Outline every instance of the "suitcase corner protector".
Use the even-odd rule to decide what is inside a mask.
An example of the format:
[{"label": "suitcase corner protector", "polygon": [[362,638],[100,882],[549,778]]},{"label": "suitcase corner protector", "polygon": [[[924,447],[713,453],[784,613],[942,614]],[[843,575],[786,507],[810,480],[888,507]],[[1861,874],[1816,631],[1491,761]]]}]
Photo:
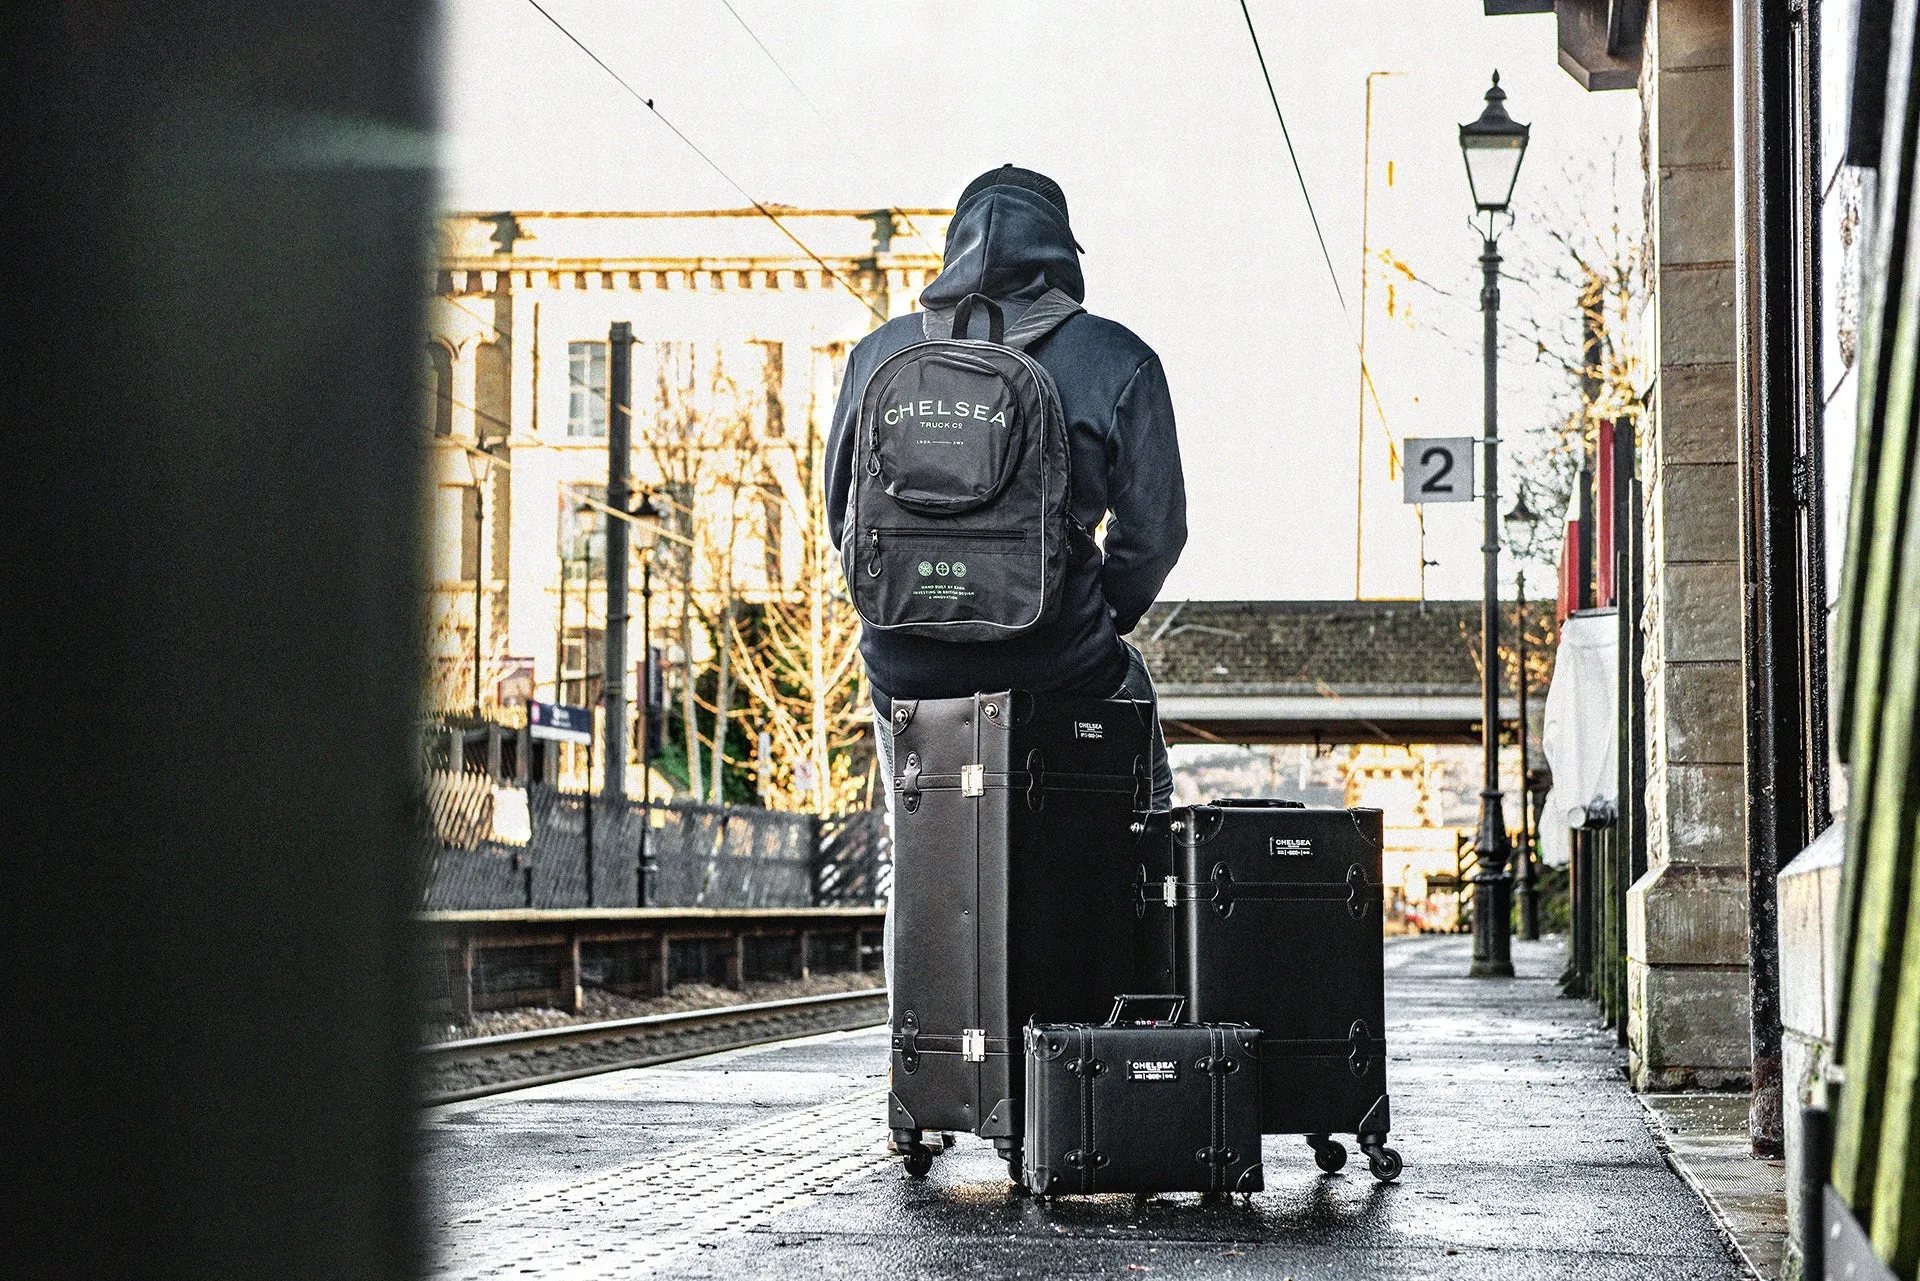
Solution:
[{"label": "suitcase corner protector", "polygon": [[1011,1098],[1003,1098],[997,1101],[982,1123],[977,1133],[981,1138],[1012,1138],[1018,1134],[1014,1103]]},{"label": "suitcase corner protector", "polygon": [[888,1113],[889,1129],[911,1130],[922,1128],[902,1102],[897,1094],[890,1090],[888,1094]]},{"label": "suitcase corner protector", "polygon": [[1371,1106],[1356,1129],[1356,1135],[1376,1135],[1385,1136],[1392,1130],[1390,1103],[1389,1096],[1383,1093]]}]

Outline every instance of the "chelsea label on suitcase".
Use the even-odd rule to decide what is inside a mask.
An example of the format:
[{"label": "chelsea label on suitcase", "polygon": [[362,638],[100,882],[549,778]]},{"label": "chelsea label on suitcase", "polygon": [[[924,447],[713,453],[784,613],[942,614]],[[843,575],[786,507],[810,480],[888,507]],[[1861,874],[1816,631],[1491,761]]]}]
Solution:
[{"label": "chelsea label on suitcase", "polygon": [[[1260,1108],[1256,1029],[1234,1025],[1179,1024],[1182,998],[1175,996],[1120,996],[1106,1025],[1032,1023],[1026,1031],[1025,1182],[1036,1195],[1117,1192],[1251,1193],[1262,1190]],[[1164,1006],[1161,1018],[1134,1018],[1146,1003]]]},{"label": "chelsea label on suitcase", "polygon": [[923,1141],[927,1131],[969,1131],[992,1140],[1018,1181],[1022,1127],[1021,1030],[1029,1020],[1090,1023],[1104,1016],[1116,994],[1132,988],[1134,911],[1132,885],[1137,823],[1150,801],[1148,704],[1003,691],[947,700],[896,700],[892,706],[895,856],[889,1127],[911,1175],[925,1175],[936,1146]]},{"label": "chelsea label on suitcase", "polygon": [[1174,810],[1162,865],[1144,868],[1139,881],[1140,935],[1145,953],[1171,948],[1163,961],[1195,1022],[1243,1023],[1258,1027],[1263,1131],[1306,1135],[1323,1170],[1341,1169],[1347,1152],[1332,1134],[1353,1133],[1376,1178],[1389,1181],[1400,1173],[1400,1157],[1385,1143],[1392,1124],[1386,1078],[1382,917],[1382,814],[1376,809],[1307,808],[1291,801],[1226,801]]}]

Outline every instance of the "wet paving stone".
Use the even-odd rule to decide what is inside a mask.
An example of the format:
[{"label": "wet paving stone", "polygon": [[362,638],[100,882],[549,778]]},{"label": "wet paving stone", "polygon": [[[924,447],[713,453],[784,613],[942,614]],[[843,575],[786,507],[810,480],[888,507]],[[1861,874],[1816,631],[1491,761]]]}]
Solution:
[{"label": "wet paving stone", "polygon": [[1558,997],[1559,946],[1516,943],[1516,980],[1467,980],[1468,939],[1447,937],[1389,939],[1389,1087],[1405,1171],[1396,1185],[1376,1184],[1356,1157],[1340,1175],[1321,1175],[1302,1139],[1269,1135],[1265,1148],[1267,1193],[1221,1206],[1180,1195],[1140,1204],[1130,1197],[1062,1198],[1043,1203],[1012,1192],[989,1144],[962,1136],[923,1182],[910,1181],[883,1149],[884,1031],[875,1029],[548,1086],[430,1111],[423,1134],[440,1276],[755,1278],[1115,1277],[1406,1278],[1730,1279],[1745,1276],[1698,1199],[1668,1168],[1624,1079],[1622,1054],[1594,1023],[1591,1005]]}]

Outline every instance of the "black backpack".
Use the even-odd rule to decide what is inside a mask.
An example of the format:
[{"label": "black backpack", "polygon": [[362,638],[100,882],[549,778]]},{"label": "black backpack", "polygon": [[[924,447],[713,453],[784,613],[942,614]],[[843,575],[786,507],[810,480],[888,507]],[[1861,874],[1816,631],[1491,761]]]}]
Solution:
[{"label": "black backpack", "polygon": [[[1071,515],[1068,441],[1057,389],[1047,371],[1024,350],[1082,309],[1070,296],[1053,289],[1033,303],[1010,330],[997,303],[978,293],[963,298],[948,320],[929,311],[922,322],[926,338],[890,356],[873,372],[861,397],[853,478],[841,549],[843,569],[856,609],[867,628],[954,641],[995,641],[1017,636],[1048,622],[1057,611],[1076,524]],[[978,308],[987,311],[990,335],[984,340],[967,337],[967,324]]]}]

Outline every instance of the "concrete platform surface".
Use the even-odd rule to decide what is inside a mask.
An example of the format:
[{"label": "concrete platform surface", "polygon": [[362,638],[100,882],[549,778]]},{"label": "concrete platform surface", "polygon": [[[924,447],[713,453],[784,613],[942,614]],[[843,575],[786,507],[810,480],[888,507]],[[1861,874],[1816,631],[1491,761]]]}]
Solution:
[{"label": "concrete platform surface", "polygon": [[1377,1185],[1357,1157],[1337,1176],[1318,1173],[1303,1140],[1270,1135],[1264,1148],[1267,1192],[1246,1203],[1202,1205],[1197,1197],[1064,1199],[1042,1204],[1012,1193],[989,1144],[961,1136],[924,1183],[910,1182],[884,1151],[885,1032],[878,1028],[568,1082],[431,1110],[424,1121],[424,1171],[435,1230],[436,1277],[910,1278],[1253,1277],[1307,1281],[1417,1277],[1709,1281],[1747,1277],[1704,1206],[1664,1162],[1642,1108],[1625,1088],[1623,1056],[1594,1024],[1590,1005],[1557,997],[1558,945],[1516,943],[1516,980],[1467,980],[1468,939],[1452,936],[1388,939],[1390,1090],[1406,1169],[1397,1185]]}]

